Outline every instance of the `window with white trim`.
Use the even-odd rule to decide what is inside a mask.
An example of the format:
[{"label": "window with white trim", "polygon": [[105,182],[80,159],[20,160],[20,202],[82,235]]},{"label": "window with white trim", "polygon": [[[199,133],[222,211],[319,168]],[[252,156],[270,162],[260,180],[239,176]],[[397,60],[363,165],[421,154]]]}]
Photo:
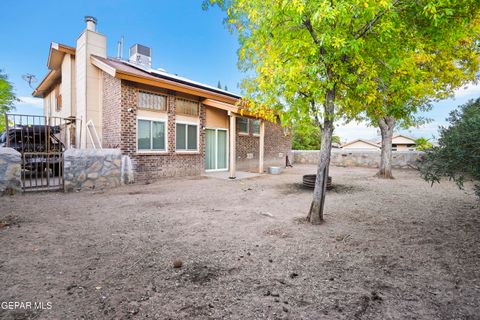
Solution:
[{"label": "window with white trim", "polygon": [[248,124],[249,122],[247,118],[243,118],[239,117],[238,116],[237,121],[238,132],[244,134],[248,134],[249,132],[248,128]]},{"label": "window with white trim", "polygon": [[198,125],[192,124],[180,123],[176,123],[176,151],[198,151]]},{"label": "window with white trim", "polygon": [[159,94],[148,92],[143,91],[139,91],[139,108],[144,109],[146,109],[158,111],[167,111],[167,96]]},{"label": "window with white trim", "polygon": [[199,103],[200,102],[187,99],[179,98],[177,96],[176,103],[176,113],[179,114],[198,116],[199,114]]},{"label": "window with white trim", "polygon": [[142,119],[138,119],[137,126],[137,151],[166,151],[166,125],[165,121],[161,121]]},{"label": "window with white trim", "polygon": [[260,120],[251,120],[252,133],[255,135],[260,135]]}]

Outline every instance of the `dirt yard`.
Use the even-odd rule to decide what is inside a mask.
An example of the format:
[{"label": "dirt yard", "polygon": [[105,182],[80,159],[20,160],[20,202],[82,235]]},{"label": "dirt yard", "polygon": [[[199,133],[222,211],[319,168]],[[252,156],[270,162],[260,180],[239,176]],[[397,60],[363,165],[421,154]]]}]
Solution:
[{"label": "dirt yard", "polygon": [[[335,188],[327,194],[325,224],[314,226],[301,222],[310,204],[312,192],[299,186],[302,174],[315,172],[313,166],[298,166],[278,176],[263,176],[238,182],[202,177],[164,180],[150,185],[137,184],[108,191],[73,193],[39,193],[0,198],[0,302],[16,301],[52,303],[43,310],[0,310],[0,319],[339,319],[480,319],[480,208],[472,192],[458,190],[453,184],[445,182],[432,188],[412,171],[395,171],[396,180],[379,180],[373,177],[375,169],[331,168]],[[173,268],[176,259],[182,260],[182,268]]]}]

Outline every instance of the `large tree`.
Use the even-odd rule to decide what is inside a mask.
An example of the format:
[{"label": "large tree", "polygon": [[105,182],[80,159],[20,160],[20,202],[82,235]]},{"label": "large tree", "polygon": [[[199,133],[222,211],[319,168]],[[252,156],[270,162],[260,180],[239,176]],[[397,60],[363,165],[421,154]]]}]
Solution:
[{"label": "large tree", "polygon": [[[422,16],[411,14],[404,14],[404,22],[411,26],[407,28],[398,28],[396,34],[398,38],[402,40],[383,48],[378,45],[374,45],[368,48],[368,56],[372,57],[371,67],[377,69],[378,75],[374,80],[377,87],[377,94],[371,96],[365,101],[367,105],[367,115],[371,122],[380,128],[382,139],[381,165],[377,176],[385,178],[391,178],[392,139],[394,127],[401,126],[405,128],[421,123],[423,119],[417,115],[419,111],[428,111],[431,106],[432,99],[441,99],[451,95],[455,89],[474,79],[479,67],[479,49],[477,44],[480,34],[479,5],[460,1],[437,1],[424,6],[424,11],[432,15],[432,25],[428,26]],[[416,37],[408,37],[413,31]]]},{"label": "large tree", "polygon": [[15,106],[15,102],[18,100],[15,96],[13,86],[8,80],[7,75],[0,69],[0,133],[5,129],[5,119],[4,115],[10,111],[14,110]]},{"label": "large tree", "polygon": [[[263,117],[273,119],[275,113],[280,113],[283,124],[294,121],[309,122],[313,118],[322,132],[320,157],[317,168],[317,175],[313,198],[307,219],[315,225],[322,222],[332,138],[335,120],[346,115],[352,117],[367,109],[365,104],[359,103],[357,99],[378,100],[378,87],[375,81],[378,76],[378,63],[372,53],[386,52],[390,45],[403,51],[402,42],[396,35],[399,31],[410,39],[405,44],[412,43],[418,34],[411,24],[415,17],[424,25],[422,30],[435,31],[434,24],[443,19],[427,10],[428,6],[439,1],[429,1],[369,0],[365,1],[347,0],[332,1],[314,0],[269,1],[261,0],[208,0],[206,4],[217,4],[227,12],[226,24],[238,33],[240,42],[239,65],[242,70],[251,72],[252,76],[245,80],[242,85],[249,110]],[[474,6],[476,0],[458,1],[462,5]],[[449,7],[450,1],[445,1],[445,7]]]},{"label": "large tree", "polygon": [[440,131],[439,146],[426,151],[424,158],[420,163],[419,168],[423,178],[431,183],[438,182],[443,178],[453,179],[459,187],[462,187],[465,180],[471,180],[475,181],[476,193],[480,200],[480,98],[473,100],[451,112],[448,120],[450,124],[448,127],[443,127]]}]

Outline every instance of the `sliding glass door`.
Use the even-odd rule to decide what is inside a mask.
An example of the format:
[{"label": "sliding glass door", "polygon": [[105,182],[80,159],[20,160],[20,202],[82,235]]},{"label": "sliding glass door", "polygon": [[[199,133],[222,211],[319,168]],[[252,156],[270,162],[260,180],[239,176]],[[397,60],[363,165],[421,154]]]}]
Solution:
[{"label": "sliding glass door", "polygon": [[226,129],[205,129],[205,168],[207,171],[222,170],[228,170],[227,151],[227,147],[228,135]]}]

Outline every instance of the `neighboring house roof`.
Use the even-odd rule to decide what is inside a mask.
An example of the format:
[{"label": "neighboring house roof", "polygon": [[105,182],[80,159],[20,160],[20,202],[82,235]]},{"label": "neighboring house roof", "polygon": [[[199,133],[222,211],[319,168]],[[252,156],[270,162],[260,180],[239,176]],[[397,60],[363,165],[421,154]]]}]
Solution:
[{"label": "neighboring house roof", "polygon": [[[395,144],[416,144],[416,143],[415,139],[412,138],[401,134],[397,134],[392,137],[392,143]],[[378,143],[379,145],[381,142],[381,140],[379,140]]]},{"label": "neighboring house roof", "polygon": [[378,149],[380,147],[375,143],[367,140],[361,139],[355,139],[355,140],[348,142],[342,145],[341,147],[344,148],[359,142],[367,144]]},{"label": "neighboring house roof", "polygon": [[103,58],[92,54],[91,59],[92,64],[114,77],[130,81],[164,88],[200,96],[206,99],[211,99],[230,104],[235,104],[242,96],[204,84],[182,77],[158,70],[152,69],[147,69],[129,62],[113,58]]}]

